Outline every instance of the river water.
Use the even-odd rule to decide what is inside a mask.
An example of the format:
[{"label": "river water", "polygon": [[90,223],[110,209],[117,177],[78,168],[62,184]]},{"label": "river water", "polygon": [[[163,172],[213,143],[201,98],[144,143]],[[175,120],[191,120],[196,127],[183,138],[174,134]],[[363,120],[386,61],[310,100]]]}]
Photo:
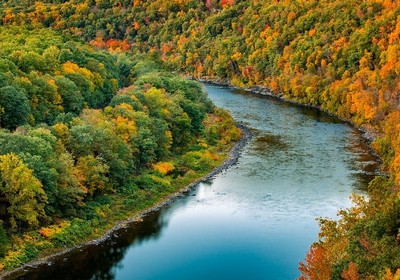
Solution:
[{"label": "river water", "polygon": [[371,177],[363,174],[376,172],[378,165],[376,161],[369,153],[368,147],[362,140],[358,131],[334,118],[316,110],[282,102],[276,99],[225,87],[205,84],[209,96],[217,106],[230,110],[235,119],[249,127],[255,136],[244,149],[238,163],[206,183],[202,183],[186,197],[180,199],[145,218],[143,222],[121,230],[103,244],[75,251],[53,263],[31,271],[20,278],[27,279],[163,279],[273,279],[295,279],[299,274],[297,270],[298,264],[304,257],[310,245],[317,240],[318,226],[316,219],[321,216],[335,218],[338,209],[350,206],[349,196],[351,192],[363,193]]}]

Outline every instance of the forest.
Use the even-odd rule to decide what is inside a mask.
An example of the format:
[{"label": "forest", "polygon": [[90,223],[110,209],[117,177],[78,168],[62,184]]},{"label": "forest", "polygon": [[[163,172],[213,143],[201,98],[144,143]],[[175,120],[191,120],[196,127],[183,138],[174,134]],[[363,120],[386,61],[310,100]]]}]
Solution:
[{"label": "forest", "polygon": [[175,191],[219,164],[223,158],[224,147],[241,136],[231,117],[225,112],[214,107],[207,97],[200,84],[179,77],[163,69],[160,60],[155,57],[134,56],[122,53],[110,54],[78,41],[69,39],[51,30],[38,27],[0,26],[0,109],[0,178],[1,182],[0,199],[0,266],[7,269],[23,264],[45,251],[70,246],[81,242],[83,238],[92,237],[92,231],[99,235],[110,225],[110,221],[122,219]]},{"label": "forest", "polygon": [[[29,176],[37,177],[30,196],[37,202],[32,215],[21,217],[9,216],[7,221],[13,230],[37,224],[44,215],[67,215],[57,212],[58,194],[66,199],[65,204],[83,203],[98,192],[115,191],[116,186],[123,186],[126,172],[139,169],[148,163],[166,157],[171,150],[181,153],[180,140],[174,130],[184,129],[186,133],[201,133],[203,118],[212,110],[205,99],[197,100],[189,93],[200,91],[193,83],[180,81],[182,88],[169,88],[171,76],[162,80],[151,71],[154,62],[141,68],[139,62],[129,60],[125,53],[148,53],[162,61],[166,67],[192,77],[230,83],[243,88],[266,87],[273,94],[295,102],[316,107],[349,121],[373,135],[372,146],[382,159],[385,176],[376,177],[369,185],[369,200],[354,196],[354,207],[340,211],[340,220],[320,219],[320,235],[299,267],[302,274],[301,279],[397,279],[400,274],[400,231],[400,111],[399,84],[400,54],[400,4],[394,0],[305,1],[211,0],[203,1],[81,0],[45,1],[5,0],[0,8],[3,29],[1,35],[11,37],[1,47],[1,99],[2,105],[1,126],[14,132],[2,132],[2,165],[14,164]],[[146,122],[162,122],[159,141],[129,142],[129,131],[145,136],[136,119]],[[108,133],[119,134],[120,143],[108,143],[117,149],[110,155],[103,155],[100,147],[77,147],[87,135],[111,142]],[[61,168],[80,171],[81,178],[94,175],[102,189],[93,189],[84,178],[75,183],[76,188],[65,190],[61,186],[73,186],[71,178],[56,179]],[[37,29],[35,37],[52,34],[51,42],[18,37],[22,25]],[[20,150],[11,138],[36,151],[40,145],[45,145],[55,153],[34,156]],[[118,157],[119,149],[129,149],[134,156],[133,163]],[[13,106],[9,96],[18,96],[19,116],[7,108]],[[40,166],[38,157],[55,157],[53,166]],[[63,38],[81,38],[94,48],[79,43],[65,42]],[[118,117],[122,127],[117,131],[106,130],[107,123],[118,123]],[[136,145],[141,145],[150,152],[141,156]],[[170,113],[180,116],[179,124],[171,122]],[[110,172],[109,181],[102,182],[105,172]],[[94,174],[86,170],[89,166],[96,169]],[[146,116],[146,108],[156,108],[156,113],[151,109]],[[179,93],[168,98],[170,91]],[[107,131],[99,135],[99,127]],[[142,93],[149,92],[152,99]]]}]

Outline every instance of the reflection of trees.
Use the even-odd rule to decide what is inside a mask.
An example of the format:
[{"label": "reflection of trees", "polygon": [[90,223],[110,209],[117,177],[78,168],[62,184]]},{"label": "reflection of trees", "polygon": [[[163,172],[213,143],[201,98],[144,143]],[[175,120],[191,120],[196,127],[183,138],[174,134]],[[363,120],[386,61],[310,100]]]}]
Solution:
[{"label": "reflection of trees", "polygon": [[92,245],[82,250],[78,249],[66,255],[57,258],[52,266],[43,265],[38,268],[27,271],[24,276],[18,276],[10,277],[10,279],[49,279],[64,280],[93,279],[110,280],[115,278],[115,272],[118,264],[123,258],[130,246],[137,245],[145,241],[158,238],[162,230],[167,225],[168,219],[163,218],[163,214],[169,209],[164,209],[150,214],[141,223],[133,223],[127,228],[121,229],[117,231],[108,239],[104,242],[98,245]]},{"label": "reflection of trees", "polygon": [[348,140],[348,142],[345,147],[351,154],[353,156],[346,161],[348,169],[353,171],[351,174],[351,179],[355,182],[353,185],[354,189],[360,191],[367,191],[369,183],[375,176],[379,175],[380,165],[379,159],[375,155],[371,154],[368,144],[368,142],[363,139],[360,140],[359,133],[353,130],[351,136]]}]

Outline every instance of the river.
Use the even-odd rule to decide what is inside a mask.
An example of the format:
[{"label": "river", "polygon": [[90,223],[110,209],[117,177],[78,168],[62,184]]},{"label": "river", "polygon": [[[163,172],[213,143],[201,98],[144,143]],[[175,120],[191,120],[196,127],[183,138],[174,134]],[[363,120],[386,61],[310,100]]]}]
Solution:
[{"label": "river", "polygon": [[317,240],[318,226],[316,219],[321,216],[335,218],[339,208],[351,206],[349,196],[351,192],[363,193],[371,177],[364,174],[377,172],[378,164],[369,153],[368,147],[357,130],[320,111],[291,104],[269,97],[220,86],[205,84],[209,96],[216,105],[229,110],[237,121],[242,122],[252,130],[254,136],[243,150],[238,163],[206,183],[202,183],[186,197],[180,199],[145,218],[143,222],[119,231],[103,244],[74,251],[55,262],[27,272],[21,279],[163,279],[272,279],[293,279],[299,276],[297,268],[312,243]]}]

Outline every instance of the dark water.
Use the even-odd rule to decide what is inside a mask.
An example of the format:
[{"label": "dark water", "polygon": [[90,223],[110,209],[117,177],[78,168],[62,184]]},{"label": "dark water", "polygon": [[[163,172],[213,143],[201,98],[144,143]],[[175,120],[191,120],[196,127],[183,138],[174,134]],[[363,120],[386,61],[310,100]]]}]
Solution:
[{"label": "dark water", "polygon": [[352,191],[362,193],[371,177],[363,174],[376,171],[378,165],[369,154],[366,144],[362,142],[359,132],[335,119],[315,110],[283,103],[275,99],[221,87],[206,85],[210,98],[219,106],[230,110],[235,118],[251,128],[255,136],[244,149],[238,163],[210,182],[201,184],[187,198],[183,198],[146,218],[143,223],[133,224],[131,228],[122,230],[101,246],[93,246],[84,250],[78,250],[43,268],[32,270],[23,279],[228,279],[293,279],[298,276],[297,263],[303,259],[311,243],[317,239],[318,227],[315,219],[320,216],[334,218],[339,208],[350,206],[349,195]]}]

